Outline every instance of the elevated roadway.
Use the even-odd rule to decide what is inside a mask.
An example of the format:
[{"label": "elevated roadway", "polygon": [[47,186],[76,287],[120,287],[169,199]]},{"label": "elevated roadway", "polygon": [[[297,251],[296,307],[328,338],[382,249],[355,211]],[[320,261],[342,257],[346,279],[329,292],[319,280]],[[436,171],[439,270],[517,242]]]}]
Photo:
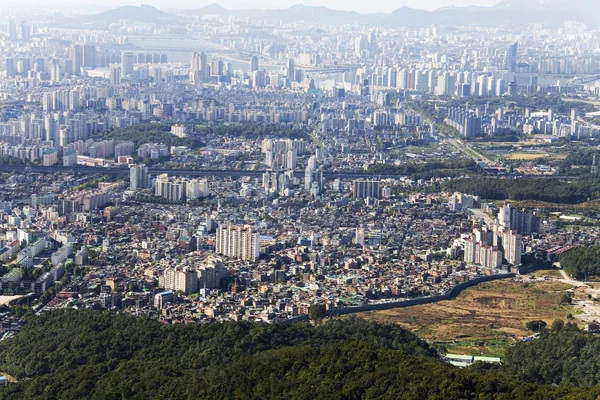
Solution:
[{"label": "elevated roadway", "polygon": [[[7,173],[11,172],[20,173],[24,173],[27,168],[32,172],[45,174],[62,173],[96,174],[101,175],[124,176],[129,174],[129,168],[125,167],[100,167],[82,166],[80,165],[71,167],[57,166],[44,166],[0,165],[0,172]],[[161,174],[167,174],[175,176],[200,177],[207,177],[211,176],[222,177],[259,177],[268,170],[243,170],[221,169],[178,169],[156,168],[148,168],[149,173],[155,176]],[[330,179],[366,179],[370,178],[395,179],[406,178],[406,175],[369,172],[351,171],[323,171],[323,177]],[[575,178],[571,176],[551,175],[542,176],[538,175],[505,175],[504,179],[534,179],[571,180]],[[304,176],[304,171],[296,171],[294,175],[300,178]],[[475,173],[470,176],[477,176]]]}]

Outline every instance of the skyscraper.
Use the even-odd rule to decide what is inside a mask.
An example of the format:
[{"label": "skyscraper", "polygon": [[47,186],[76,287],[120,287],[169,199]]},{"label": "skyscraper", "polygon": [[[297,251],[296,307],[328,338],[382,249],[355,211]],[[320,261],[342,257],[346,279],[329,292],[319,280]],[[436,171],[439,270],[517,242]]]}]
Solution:
[{"label": "skyscraper", "polygon": [[518,44],[516,41],[515,43],[509,46],[507,53],[506,60],[507,68],[509,72],[516,72],[517,56],[517,48]]},{"label": "skyscraper", "polygon": [[143,164],[141,165],[135,165],[130,168],[130,186],[131,190],[137,190],[150,187],[150,178],[148,172],[147,166]]},{"label": "skyscraper", "polygon": [[26,42],[30,41],[31,37],[30,25],[25,22],[22,22],[21,27],[21,40]]},{"label": "skyscraper", "polygon": [[83,46],[83,65],[87,67],[94,68],[96,67],[96,48],[93,44],[87,44]]},{"label": "skyscraper", "polygon": [[134,53],[130,52],[127,52],[122,54],[122,72],[124,76],[131,75],[133,74],[134,68]]},{"label": "skyscraper", "polygon": [[15,20],[10,20],[9,23],[9,39],[14,42],[18,40],[17,25]]},{"label": "skyscraper", "polygon": [[254,56],[251,57],[250,62],[250,72],[258,71],[259,69],[259,62],[258,57],[254,55]]},{"label": "skyscraper", "polygon": [[70,58],[72,59],[73,67],[73,73],[78,76],[81,72],[81,67],[83,64],[83,59],[84,55],[83,46],[80,44],[73,44],[70,50]]},{"label": "skyscraper", "polygon": [[287,68],[287,78],[290,83],[294,81],[295,79],[295,63],[293,58],[289,58],[291,59],[288,59]]}]

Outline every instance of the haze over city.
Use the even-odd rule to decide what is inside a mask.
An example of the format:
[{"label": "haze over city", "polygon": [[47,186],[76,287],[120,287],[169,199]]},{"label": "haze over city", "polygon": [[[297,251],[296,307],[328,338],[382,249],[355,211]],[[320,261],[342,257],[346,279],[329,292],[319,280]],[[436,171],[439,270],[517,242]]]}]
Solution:
[{"label": "haze over city", "polygon": [[[258,8],[267,8],[282,9],[300,4],[308,6],[326,7],[333,9],[365,13],[384,12],[390,12],[403,6],[426,10],[434,10],[442,7],[463,6],[494,6],[498,0],[427,0],[418,2],[413,0],[401,0],[391,1],[377,0],[369,2],[352,0],[348,1],[333,0],[326,3],[319,0],[306,0],[301,2],[292,0],[279,1],[269,0],[246,1],[242,0],[210,1],[201,2],[188,0],[178,0],[166,2],[159,0],[144,0],[142,3],[163,9],[180,8],[199,8],[213,4],[217,4],[223,7],[233,9]],[[81,9],[87,6],[106,8],[130,5],[139,5],[139,2],[114,0],[101,1],[95,0],[72,1],[68,0],[58,0],[50,4],[40,0],[26,0],[22,1],[12,0],[5,0],[1,6],[10,9],[28,7],[42,7],[47,8],[74,7]]]}]

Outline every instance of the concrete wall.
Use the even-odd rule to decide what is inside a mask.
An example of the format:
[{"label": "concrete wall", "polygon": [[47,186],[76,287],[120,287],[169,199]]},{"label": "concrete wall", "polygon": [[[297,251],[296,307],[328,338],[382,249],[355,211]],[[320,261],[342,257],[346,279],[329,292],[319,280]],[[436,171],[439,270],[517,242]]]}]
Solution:
[{"label": "concrete wall", "polygon": [[[328,310],[326,316],[337,315],[344,315],[362,312],[386,310],[396,308],[401,308],[432,303],[451,299],[455,297],[465,289],[481,283],[502,279],[506,279],[516,277],[515,273],[502,274],[478,277],[457,285],[452,288],[450,292],[446,294],[427,297],[423,297],[406,300],[402,300],[390,302],[374,304],[367,304],[363,306],[342,308]],[[306,321],[310,318],[306,314],[288,319],[284,322],[295,322]]]}]

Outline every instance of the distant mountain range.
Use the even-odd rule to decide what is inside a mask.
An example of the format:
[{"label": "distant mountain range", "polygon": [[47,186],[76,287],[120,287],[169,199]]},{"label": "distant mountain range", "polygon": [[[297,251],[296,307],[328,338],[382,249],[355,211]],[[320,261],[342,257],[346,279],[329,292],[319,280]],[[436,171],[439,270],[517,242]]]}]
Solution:
[{"label": "distant mountain range", "polygon": [[126,20],[142,22],[155,22],[166,21],[180,17],[178,17],[160,10],[154,7],[146,5],[140,6],[124,6],[109,10],[101,13],[89,15],[82,17],[83,22],[116,22],[120,20]]},{"label": "distant mountain range", "polygon": [[600,12],[600,3],[596,0],[503,0],[494,7],[471,6],[467,7],[448,7],[432,11],[427,11],[406,7],[402,7],[390,13],[381,13],[363,14],[356,12],[334,10],[324,7],[296,5],[286,9],[246,9],[228,10],[217,4],[212,4],[198,9],[171,9],[166,12],[146,5],[140,7],[128,6],[121,7],[105,12],[84,17],[85,21],[92,22],[127,20],[146,22],[159,22],[189,16],[216,15],[225,18],[232,15],[242,18],[277,20],[288,22],[301,21],[319,23],[342,23],[391,27],[414,27],[432,25],[452,26],[461,25],[488,25],[492,26],[505,25],[527,25],[533,23],[539,23],[556,26],[562,25],[567,21],[583,22],[593,27],[598,25],[598,12]]}]

